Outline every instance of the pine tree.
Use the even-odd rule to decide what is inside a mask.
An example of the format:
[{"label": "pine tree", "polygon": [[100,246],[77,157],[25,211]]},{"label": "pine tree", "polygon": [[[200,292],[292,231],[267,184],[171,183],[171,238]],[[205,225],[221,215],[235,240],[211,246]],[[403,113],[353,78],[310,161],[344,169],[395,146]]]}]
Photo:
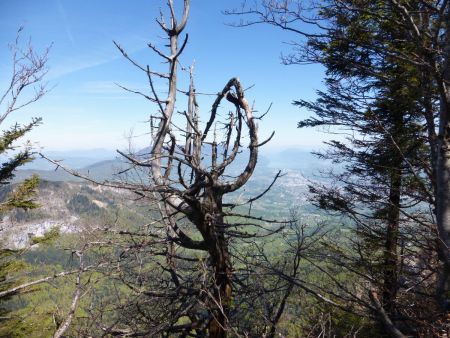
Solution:
[{"label": "pine tree", "polygon": [[[411,323],[423,315],[434,296],[428,283],[421,283],[421,275],[425,270],[413,268],[426,256],[436,252],[436,247],[429,244],[436,234],[430,231],[433,223],[432,206],[431,181],[427,171],[431,167],[430,146],[427,142],[423,102],[423,81],[432,81],[423,68],[413,66],[394,55],[400,50],[408,51],[415,47],[406,32],[397,26],[400,14],[388,4],[376,2],[362,4],[349,1],[340,2],[340,6],[332,6],[322,13],[333,23],[332,33],[324,39],[310,39],[310,46],[314,54],[327,68],[327,91],[319,92],[319,98],[314,102],[297,101],[297,105],[309,108],[317,117],[299,123],[300,127],[323,125],[339,127],[347,136],[344,141],[332,141],[328,150],[323,156],[345,165],[342,173],[331,175],[338,183],[333,187],[311,188],[316,203],[322,208],[335,211],[352,219],[356,227],[357,238],[352,240],[354,256],[349,257],[346,253],[340,264],[346,269],[355,271],[362,277],[365,293],[355,298],[359,304],[366,301],[364,294],[368,296],[366,306],[382,324],[387,334],[400,335],[397,326],[406,331],[417,328]],[[421,301],[411,307],[412,299],[417,298],[419,293]],[[417,282],[415,292],[408,291]],[[432,92],[431,105],[437,97]],[[407,324],[399,318],[412,320]],[[428,321],[432,322],[432,316],[427,316]],[[437,272],[435,264],[432,271]]]},{"label": "pine tree", "polygon": [[[2,218],[8,212],[17,208],[26,210],[38,207],[35,201],[36,190],[39,183],[39,178],[35,175],[17,184],[12,184],[15,172],[18,168],[33,160],[34,154],[31,143],[27,141],[22,145],[24,137],[35,127],[41,123],[41,118],[33,118],[30,123],[23,125],[16,124],[2,131],[0,138],[0,155],[4,162],[0,166],[0,187],[7,192],[4,199],[0,203],[0,214]],[[41,54],[37,53],[30,44],[21,48],[20,36],[23,29],[21,27],[17,33],[17,37],[14,44],[10,45],[13,63],[10,81],[0,97],[0,106],[1,110],[0,125],[4,125],[9,115],[39,100],[46,93],[46,88],[42,81],[47,71],[46,65],[48,49]],[[23,268],[25,263],[20,259],[21,250],[7,247],[4,243],[0,243],[0,292],[10,288],[20,281],[13,277],[16,272]],[[2,321],[10,319],[7,315],[7,309],[0,307],[0,315]],[[3,325],[8,325],[4,321]]]},{"label": "pine tree", "polygon": [[299,35],[301,40],[293,44],[295,52],[282,58],[286,64],[320,63],[326,70],[326,89],[318,93],[318,99],[312,102],[300,100],[295,103],[314,112],[314,117],[300,122],[299,127],[321,126],[344,136],[329,142],[329,149],[320,155],[342,164],[331,175],[334,186],[311,187],[315,203],[320,207],[348,217],[356,229],[349,240],[354,250],[338,245],[331,240],[326,244],[333,252],[323,257],[335,258],[333,267],[340,266],[361,281],[357,287],[340,284],[333,273],[328,271],[330,277],[342,292],[338,295],[332,290],[332,295],[357,310],[364,308],[381,323],[390,336],[404,337],[399,329],[416,334],[418,329],[428,330],[427,335],[440,326],[439,316],[443,321],[448,310],[449,266],[450,176],[448,118],[449,100],[450,2],[422,0],[409,1],[395,0],[383,1],[331,0],[319,3],[299,1],[261,1],[256,5],[228,13],[248,17],[247,21],[240,21],[240,25],[246,26],[258,23],[266,23]]}]

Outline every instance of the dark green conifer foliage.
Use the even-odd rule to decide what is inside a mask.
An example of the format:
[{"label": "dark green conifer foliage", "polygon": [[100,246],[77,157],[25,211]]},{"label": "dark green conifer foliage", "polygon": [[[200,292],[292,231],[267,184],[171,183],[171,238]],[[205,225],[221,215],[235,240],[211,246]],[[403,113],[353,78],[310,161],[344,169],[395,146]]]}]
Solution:
[{"label": "dark green conifer foliage", "polygon": [[[432,324],[438,311],[433,298],[436,285],[431,282],[436,276],[438,265],[431,260],[437,249],[432,243],[437,236],[432,229],[432,179],[429,170],[432,160],[429,140],[427,136],[425,99],[432,107],[436,101],[436,93],[426,90],[432,79],[425,68],[400,59],[399,53],[413,51],[416,42],[411,40],[408,31],[397,25],[402,18],[390,2],[360,2],[351,0],[334,2],[323,10],[322,15],[331,22],[331,28],[326,38],[310,38],[306,58],[312,58],[326,66],[326,91],[317,92],[319,97],[315,102],[298,101],[294,103],[315,112],[315,117],[299,122],[299,127],[327,126],[346,137],[329,143],[328,151],[320,155],[343,165],[341,173],[330,173],[336,184],[332,186],[311,187],[315,203],[321,208],[338,212],[354,221],[357,236],[351,240],[355,255],[349,257],[344,251],[336,261],[345,269],[356,272],[365,281],[360,288],[364,292],[352,300],[360,305],[369,300],[364,306],[370,308],[388,335],[394,335],[397,328],[406,333],[412,333],[419,328],[414,321],[422,320]],[[427,258],[427,272],[434,276],[425,284],[421,278],[425,270],[414,268]],[[387,317],[383,317],[375,304],[378,300]],[[409,6],[420,8],[420,3],[409,2]]]},{"label": "dark green conifer foliage", "polygon": [[[48,49],[41,54],[37,53],[30,44],[23,46],[20,39],[22,28],[17,31],[17,37],[15,41],[10,47],[13,62],[11,66],[12,70],[9,84],[0,93],[0,126],[3,130],[0,136],[0,157],[2,161],[0,168],[0,188],[10,191],[0,203],[0,215],[2,219],[8,211],[17,208],[26,210],[38,207],[35,198],[39,180],[35,175],[17,184],[12,184],[16,169],[33,160],[34,154],[31,143],[24,138],[30,131],[41,123],[41,118],[33,118],[30,123],[23,125],[16,123],[9,127],[5,126],[11,114],[39,100],[46,92],[46,86],[42,82],[43,78],[47,71],[46,65]],[[9,248],[0,240],[0,291],[6,290],[21,282],[15,275],[26,265],[21,259],[22,249]],[[19,324],[10,315],[10,310],[2,305],[0,309],[0,326],[11,329],[1,330],[0,335],[7,331],[7,336],[14,336],[14,329]],[[4,304],[8,297],[4,297],[0,302]],[[2,230],[6,225],[2,223]]]},{"label": "dark green conifer foliage", "polygon": [[[320,127],[342,136],[328,142],[328,150],[318,155],[336,162],[327,184],[312,186],[313,200],[319,207],[350,218],[356,230],[350,232],[351,251],[330,238],[325,242],[324,259],[333,261],[327,275],[339,291],[330,288],[330,295],[355,311],[376,320],[389,336],[404,337],[403,332],[413,335],[434,336],[448,331],[448,321],[450,277],[450,127],[449,119],[450,95],[450,1],[412,0],[364,1],[360,0],[292,1],[262,0],[250,5],[246,4],[226,13],[246,17],[236,25],[243,26],[265,23],[298,35],[300,41],[291,43],[294,53],[281,57],[285,64],[320,63],[326,70],[326,89],[318,92],[318,99],[312,102],[300,100],[294,103],[313,112],[313,116],[299,123],[299,127]],[[356,285],[342,283],[335,277],[340,267],[361,282]]]},{"label": "dark green conifer foliage", "polygon": [[[13,187],[5,200],[0,203],[0,215],[3,219],[5,213],[15,208],[20,208],[25,210],[37,208],[38,204],[34,200],[39,182],[38,175],[33,175],[31,178],[27,179]],[[21,258],[21,254],[24,250],[17,250],[5,247],[0,241],[0,291],[6,290],[21,282],[21,280],[14,277],[25,265]],[[33,153],[31,148],[27,147],[6,160],[1,166],[0,171],[0,184],[4,186],[10,184],[16,169],[33,159]],[[31,123],[25,126],[14,125],[12,128],[5,131],[0,139],[0,154],[4,156],[10,151],[15,151],[15,144],[21,141],[22,137],[35,126],[39,124],[40,119],[34,119]],[[19,324],[8,316],[9,310],[0,305],[0,323],[5,322],[1,325],[12,325],[11,329]],[[12,334],[12,330],[7,334]],[[6,300],[2,298],[2,302]]]}]

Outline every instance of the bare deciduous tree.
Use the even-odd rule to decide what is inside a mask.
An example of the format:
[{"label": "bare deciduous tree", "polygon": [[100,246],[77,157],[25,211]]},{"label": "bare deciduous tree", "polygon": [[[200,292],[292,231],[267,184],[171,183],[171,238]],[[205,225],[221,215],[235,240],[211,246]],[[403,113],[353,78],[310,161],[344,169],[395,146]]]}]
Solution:
[{"label": "bare deciduous tree", "polygon": [[[165,22],[163,15],[157,21],[168,39],[169,53],[164,52],[151,43],[147,45],[166,62],[168,72],[156,72],[132,59],[120,45],[116,45],[126,59],[146,74],[150,89],[150,94],[125,88],[144,97],[157,106],[158,114],[150,116],[152,132],[151,150],[146,154],[121,153],[135,168],[149,168],[151,184],[137,185],[126,183],[126,186],[142,196],[152,196],[156,192],[159,196],[159,209],[166,228],[164,234],[166,262],[163,270],[171,276],[164,291],[148,290],[143,293],[165,298],[193,296],[189,302],[184,303],[185,309],[179,304],[166,326],[159,324],[152,332],[186,332],[194,331],[214,337],[225,337],[230,329],[230,311],[235,294],[232,243],[235,239],[255,238],[263,232],[267,235],[278,230],[280,222],[233,211],[241,204],[223,200],[230,194],[244,186],[252,175],[258,160],[258,148],[271,139],[259,143],[257,125],[252,108],[245,97],[245,91],[238,78],[232,78],[217,95],[213,103],[206,123],[202,123],[194,85],[193,68],[189,68],[189,89],[184,91],[178,87],[180,56],[187,43],[188,35],[180,42],[181,35],[186,25],[189,12],[189,1],[185,0],[180,22],[176,17],[173,1],[168,0],[170,23]],[[184,126],[179,126],[175,118],[179,93],[187,95],[187,109],[177,113],[182,116]],[[193,262],[198,255],[202,257],[199,261],[200,274],[182,272],[187,262]],[[240,156],[248,156],[242,171],[233,173],[230,166]],[[155,89],[155,77],[167,81],[168,89],[165,97]],[[226,114],[222,108],[226,102],[231,108]],[[254,198],[247,202],[252,203],[263,195],[266,191]],[[243,151],[243,144],[247,137],[248,149]],[[185,319],[183,324],[179,323],[181,317]]]}]

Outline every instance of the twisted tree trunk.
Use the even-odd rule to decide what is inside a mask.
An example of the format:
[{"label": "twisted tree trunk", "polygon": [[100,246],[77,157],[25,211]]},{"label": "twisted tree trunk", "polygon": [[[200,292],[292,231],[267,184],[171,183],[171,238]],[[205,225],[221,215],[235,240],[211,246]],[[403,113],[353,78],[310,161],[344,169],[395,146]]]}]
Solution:
[{"label": "twisted tree trunk", "polygon": [[222,195],[219,190],[213,187],[209,187],[205,189],[205,197],[202,204],[203,222],[198,228],[202,233],[208,246],[208,250],[210,257],[210,263],[214,273],[213,298],[211,301],[211,310],[213,317],[209,326],[209,337],[214,338],[223,338],[227,337],[229,314],[229,310],[232,294],[232,285],[231,281],[232,273],[232,267],[229,255],[228,246],[228,241],[225,235],[225,227],[222,209]]}]

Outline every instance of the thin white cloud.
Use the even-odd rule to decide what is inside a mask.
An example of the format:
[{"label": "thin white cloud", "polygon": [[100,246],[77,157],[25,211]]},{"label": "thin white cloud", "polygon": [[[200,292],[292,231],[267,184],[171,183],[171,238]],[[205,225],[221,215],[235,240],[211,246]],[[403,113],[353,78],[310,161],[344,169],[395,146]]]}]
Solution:
[{"label": "thin white cloud", "polygon": [[[57,64],[51,66],[46,80],[53,80],[79,71],[103,65],[123,57],[118,50],[114,51],[112,43],[102,47],[98,47],[95,52],[79,54],[75,57],[68,58]],[[134,49],[130,48],[128,50],[129,56],[144,49],[141,44],[139,47]]]},{"label": "thin white cloud", "polygon": [[51,67],[46,80],[54,80],[61,77],[80,71],[90,68],[98,66],[112,61],[118,57],[103,57],[105,58],[97,57],[98,58],[88,57],[85,58],[81,57],[64,60],[64,63],[56,64]]},{"label": "thin white cloud", "polygon": [[70,25],[68,21],[66,12],[60,0],[57,0],[57,7],[60,14],[64,22],[65,30],[68,38],[72,45],[73,47],[75,44],[75,39],[74,39]]},{"label": "thin white cloud", "polygon": [[[111,96],[115,97],[119,96],[126,97],[131,95],[133,96],[137,95],[123,89],[119,86],[129,89],[133,91],[139,91],[147,95],[150,95],[150,89],[148,85],[144,81],[138,82],[118,82],[118,83],[111,81],[102,81],[88,81],[83,84],[81,91],[84,94],[90,94],[104,97],[105,96]],[[155,85],[155,89],[158,91],[166,90],[166,86],[160,85]]]}]

